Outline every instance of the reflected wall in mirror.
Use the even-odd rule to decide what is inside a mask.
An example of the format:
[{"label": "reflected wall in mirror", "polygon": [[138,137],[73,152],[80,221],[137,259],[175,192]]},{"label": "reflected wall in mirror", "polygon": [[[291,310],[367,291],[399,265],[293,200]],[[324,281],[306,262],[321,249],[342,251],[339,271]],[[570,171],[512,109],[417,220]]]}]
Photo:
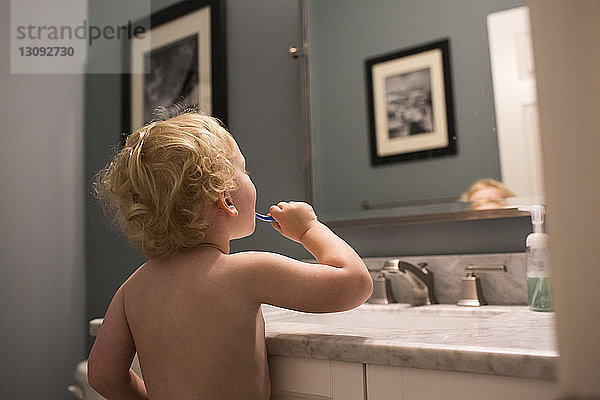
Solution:
[{"label": "reflected wall in mirror", "polygon": [[[373,0],[305,0],[309,76],[312,200],[316,209],[325,220],[336,221],[393,216],[461,212],[469,209],[469,204],[458,200],[476,181],[490,179],[502,183],[516,195],[516,199],[501,199],[511,204],[541,202],[541,187],[526,183],[518,187],[511,187],[515,175],[530,174],[525,166],[515,167],[515,160],[534,159],[515,138],[521,128],[498,123],[498,127],[514,134],[504,141],[497,133],[494,85],[505,85],[503,74],[495,71],[493,84],[489,42],[488,33],[488,15],[524,6],[524,0],[441,0],[424,2]],[[457,147],[456,155],[373,166],[370,161],[368,105],[365,61],[370,58],[445,38],[449,39]],[[516,72],[518,79],[524,72],[533,82],[533,91],[535,95],[535,82],[531,58],[527,56],[527,36],[517,46],[515,57],[527,59],[531,68]],[[524,122],[532,131],[537,130],[535,96],[522,105],[531,117]],[[496,51],[494,67],[501,72],[513,68],[502,51]],[[504,102],[517,94],[517,89],[509,85],[497,101]],[[505,21],[496,24],[495,36],[502,37]],[[511,166],[512,182],[506,171]],[[521,154],[511,155],[516,150]]]}]

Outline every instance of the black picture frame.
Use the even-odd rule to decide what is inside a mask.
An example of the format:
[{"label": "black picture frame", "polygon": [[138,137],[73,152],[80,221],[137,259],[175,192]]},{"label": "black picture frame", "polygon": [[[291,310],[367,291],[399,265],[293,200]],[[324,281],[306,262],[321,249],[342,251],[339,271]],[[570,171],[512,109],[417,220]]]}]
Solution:
[{"label": "black picture frame", "polygon": [[[130,133],[144,125],[147,121],[148,113],[158,105],[169,107],[174,104],[185,106],[193,106],[195,102],[189,102],[198,94],[199,109],[217,118],[227,125],[228,113],[227,101],[225,11],[224,0],[185,0],[154,13],[134,23],[134,26],[143,26],[151,39],[144,44],[139,39],[123,40],[122,51],[123,72],[121,81],[122,85],[122,145]],[[153,96],[161,85],[147,85],[152,78],[160,77],[160,68],[154,68],[158,62],[163,71],[172,68],[179,68],[171,71],[169,83],[162,85],[164,92]],[[187,69],[182,71],[181,63],[175,63],[178,56],[187,58]],[[170,96],[176,96],[169,101]],[[148,71],[148,65],[152,66]]]},{"label": "black picture frame", "polygon": [[371,164],[375,166],[384,164],[452,155],[457,153],[457,141],[455,127],[449,44],[449,38],[436,41],[370,58],[365,60],[371,156]]}]

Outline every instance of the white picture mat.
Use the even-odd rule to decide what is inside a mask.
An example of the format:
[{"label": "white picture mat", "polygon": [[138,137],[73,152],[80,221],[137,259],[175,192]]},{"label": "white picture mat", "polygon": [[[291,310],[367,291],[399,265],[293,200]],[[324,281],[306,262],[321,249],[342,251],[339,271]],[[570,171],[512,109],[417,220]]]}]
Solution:
[{"label": "white picture mat", "polygon": [[180,40],[194,34],[198,34],[198,73],[199,77],[198,94],[198,102],[200,110],[212,115],[212,93],[211,52],[211,10],[209,5],[198,10],[159,26],[153,29],[141,39],[133,38],[131,46],[131,120],[131,130],[139,129],[143,123],[143,86],[144,54],[155,49]]},{"label": "white picture mat", "polygon": [[[377,64],[372,67],[373,85],[373,94],[377,148],[377,155],[381,157],[447,147],[448,141],[444,84],[444,74],[441,48]],[[430,70],[432,105],[434,118],[434,132],[402,137],[390,138],[388,132],[388,123],[385,82],[386,78],[400,74],[408,73],[426,68]]]}]

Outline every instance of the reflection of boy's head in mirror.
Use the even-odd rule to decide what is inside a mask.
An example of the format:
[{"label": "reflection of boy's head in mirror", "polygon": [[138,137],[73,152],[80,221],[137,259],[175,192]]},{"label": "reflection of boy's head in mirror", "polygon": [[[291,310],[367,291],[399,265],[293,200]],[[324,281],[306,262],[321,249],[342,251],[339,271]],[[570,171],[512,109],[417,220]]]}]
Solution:
[{"label": "reflection of boy's head in mirror", "polygon": [[495,209],[505,207],[507,204],[505,200],[507,198],[516,196],[516,195],[503,184],[493,179],[481,179],[473,184],[468,191],[462,194],[459,201],[472,203],[471,204],[470,208],[476,210]]}]

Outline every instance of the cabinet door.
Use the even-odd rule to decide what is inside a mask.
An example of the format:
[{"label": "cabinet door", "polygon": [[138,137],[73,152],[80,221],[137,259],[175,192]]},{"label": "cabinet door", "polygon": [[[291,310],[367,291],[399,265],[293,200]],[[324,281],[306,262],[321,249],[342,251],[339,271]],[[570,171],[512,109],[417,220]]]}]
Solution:
[{"label": "cabinet door", "polygon": [[364,379],[363,365],[359,363],[353,363],[289,357],[269,356],[269,367],[271,380],[272,400],[365,400]]},{"label": "cabinet door", "polygon": [[316,396],[312,395],[293,392],[279,390],[275,390],[271,395],[270,400],[331,400],[331,397]]},{"label": "cabinet door", "polygon": [[332,400],[366,400],[365,394],[365,379],[364,375],[365,371],[365,364],[347,362],[329,361],[332,389]]},{"label": "cabinet door", "polygon": [[369,400],[404,400],[404,373],[403,368],[397,367],[385,366],[370,364],[366,364],[367,398]]},{"label": "cabinet door", "polygon": [[320,396],[315,398],[331,399],[331,392],[328,360],[321,360],[289,357],[269,356],[269,366],[273,398],[291,400],[295,394],[301,394],[315,396]]},{"label": "cabinet door", "polygon": [[473,399],[500,400],[510,399],[515,400],[545,400],[554,398],[559,394],[557,382],[523,378],[461,372],[404,368],[405,400],[434,399],[456,400]]},{"label": "cabinet door", "polygon": [[479,399],[494,400],[545,400],[555,398],[558,394],[558,382],[523,378],[461,372],[382,366],[368,364],[366,368],[367,388],[367,400],[436,400],[440,399],[449,400]]}]

